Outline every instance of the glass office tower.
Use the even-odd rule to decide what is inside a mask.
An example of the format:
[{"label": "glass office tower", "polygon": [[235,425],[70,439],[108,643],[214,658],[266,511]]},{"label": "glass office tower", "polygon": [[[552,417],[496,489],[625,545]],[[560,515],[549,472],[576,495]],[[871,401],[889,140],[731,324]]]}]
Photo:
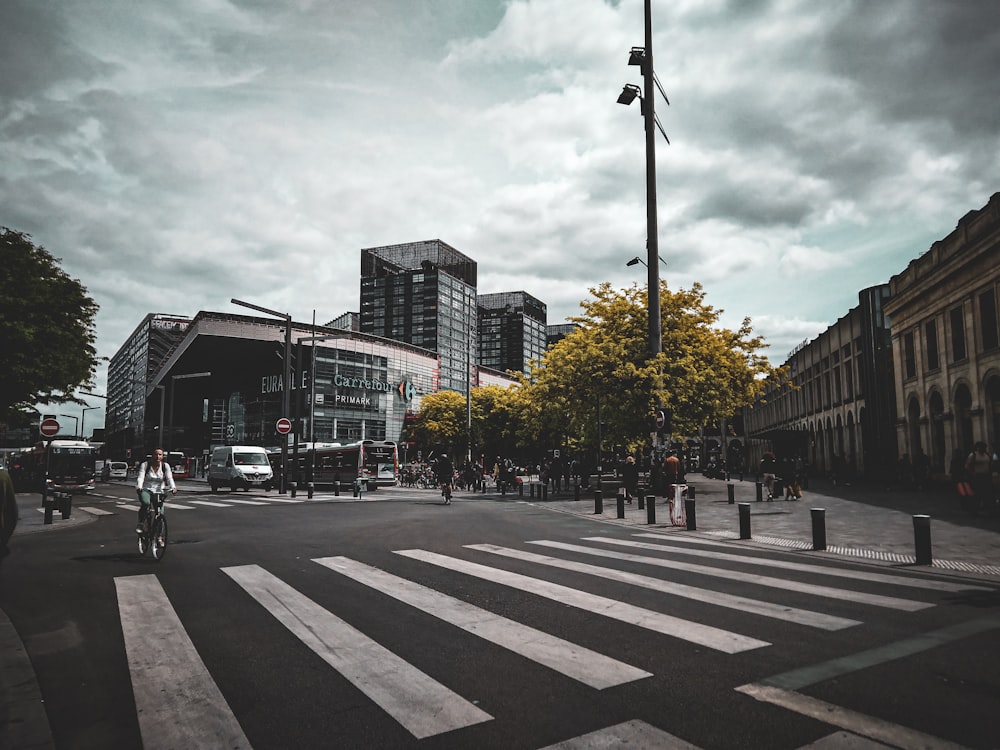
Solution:
[{"label": "glass office tower", "polygon": [[501,371],[514,371],[529,374],[531,360],[539,361],[545,352],[547,340],[547,314],[546,305],[536,298],[522,291],[480,295],[478,298],[479,318],[479,361],[482,366]]},{"label": "glass office tower", "polygon": [[471,369],[475,363],[477,307],[476,297],[477,263],[439,239],[419,242],[363,249],[361,255],[360,331],[428,349],[437,353],[441,365],[436,389],[466,392],[472,380]]}]

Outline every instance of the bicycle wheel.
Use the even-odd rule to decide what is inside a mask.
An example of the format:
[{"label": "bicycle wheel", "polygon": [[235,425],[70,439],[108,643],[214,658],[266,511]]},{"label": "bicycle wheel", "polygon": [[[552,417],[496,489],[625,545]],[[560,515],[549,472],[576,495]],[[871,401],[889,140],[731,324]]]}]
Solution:
[{"label": "bicycle wheel", "polygon": [[151,535],[150,544],[152,555],[155,560],[160,561],[165,554],[168,540],[168,528],[165,516],[160,515],[153,524]]},{"label": "bicycle wheel", "polygon": [[137,534],[137,540],[138,550],[140,555],[145,555],[148,549],[148,539],[147,535],[145,531]]}]

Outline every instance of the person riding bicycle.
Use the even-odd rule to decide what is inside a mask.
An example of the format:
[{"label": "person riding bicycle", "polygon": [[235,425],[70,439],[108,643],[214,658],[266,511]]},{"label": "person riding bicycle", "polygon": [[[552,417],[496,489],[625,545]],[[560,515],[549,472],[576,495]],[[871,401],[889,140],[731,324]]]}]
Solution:
[{"label": "person riding bicycle", "polygon": [[454,468],[451,461],[446,454],[441,454],[435,464],[434,469],[434,473],[438,483],[445,497],[445,504],[451,504],[451,487],[454,477]]},{"label": "person riding bicycle", "polygon": [[150,507],[152,493],[165,494],[168,489],[172,493],[176,493],[176,488],[169,465],[163,461],[164,450],[158,448],[154,450],[150,461],[141,463],[139,470],[136,487],[137,496],[140,502],[138,521],[136,532],[141,534],[144,530],[144,523]]}]

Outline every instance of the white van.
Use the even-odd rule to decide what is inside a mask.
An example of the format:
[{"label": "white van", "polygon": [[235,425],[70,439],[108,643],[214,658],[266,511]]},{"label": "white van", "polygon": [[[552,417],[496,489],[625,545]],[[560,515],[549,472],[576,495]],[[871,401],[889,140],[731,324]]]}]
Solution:
[{"label": "white van", "polygon": [[213,493],[218,492],[221,486],[227,486],[233,490],[242,489],[247,492],[251,487],[259,487],[269,491],[273,483],[273,473],[265,449],[258,446],[223,446],[213,449],[208,472],[208,482]]}]

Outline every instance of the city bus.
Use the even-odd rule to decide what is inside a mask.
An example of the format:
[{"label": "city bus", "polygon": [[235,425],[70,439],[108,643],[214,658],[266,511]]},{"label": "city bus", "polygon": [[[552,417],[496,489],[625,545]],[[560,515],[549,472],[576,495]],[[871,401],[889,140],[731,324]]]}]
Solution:
[{"label": "city bus", "polygon": [[[300,444],[297,456],[290,447],[289,454],[290,480],[302,482],[313,481],[316,486],[332,486],[336,480],[341,487],[349,489],[358,478],[365,479],[369,490],[384,486],[394,486],[397,482],[399,470],[398,447],[394,441],[365,440],[348,444],[330,443]],[[276,471],[280,470],[280,451],[270,451],[269,458]],[[297,481],[296,476],[296,460],[298,467]],[[313,467],[311,481],[309,470]]]},{"label": "city bus", "polygon": [[174,480],[187,479],[190,475],[190,460],[183,452],[173,451],[169,451],[164,453],[164,460],[170,467]]},{"label": "city bus", "polygon": [[96,458],[98,449],[86,441],[69,439],[55,439],[37,443],[30,452],[22,455],[22,474],[25,478],[28,487],[40,491],[44,488],[48,493],[57,492],[66,492],[71,494],[84,493],[96,488]]}]

